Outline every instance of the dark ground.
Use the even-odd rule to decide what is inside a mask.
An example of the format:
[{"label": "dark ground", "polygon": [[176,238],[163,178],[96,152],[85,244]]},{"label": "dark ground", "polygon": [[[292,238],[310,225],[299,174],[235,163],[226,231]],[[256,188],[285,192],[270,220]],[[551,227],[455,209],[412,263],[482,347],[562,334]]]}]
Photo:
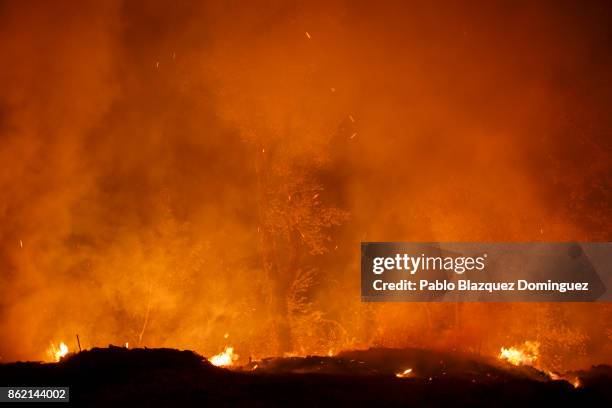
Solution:
[{"label": "dark ground", "polygon": [[[67,357],[57,364],[17,363],[0,365],[0,386],[70,386],[71,405],[128,407],[137,406],[262,406],[314,407],[327,406],[455,406],[569,406],[612,406],[612,366],[599,366],[586,371],[566,374],[572,378],[579,377],[582,386],[576,388],[565,381],[552,381],[544,374],[529,367],[514,367],[491,360],[487,361],[473,356],[465,356],[415,349],[397,350],[385,349],[345,352],[333,357],[277,358],[254,362],[238,370],[230,371],[212,366],[202,357],[192,352],[169,349],[129,349],[111,347],[104,349],[94,349]],[[412,367],[413,378],[397,378],[394,374]]]}]

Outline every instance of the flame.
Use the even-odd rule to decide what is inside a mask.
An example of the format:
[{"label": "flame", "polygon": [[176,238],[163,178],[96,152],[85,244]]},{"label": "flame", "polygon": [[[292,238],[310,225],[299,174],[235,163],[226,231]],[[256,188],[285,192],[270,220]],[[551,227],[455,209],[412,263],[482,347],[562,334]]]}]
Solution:
[{"label": "flame", "polygon": [[575,388],[580,388],[581,384],[579,377],[571,376],[570,377],[563,375],[561,375],[551,371],[546,371],[547,374],[551,380],[561,380],[566,382],[570,384]]},{"label": "flame", "polygon": [[211,357],[209,360],[213,365],[218,366],[230,366],[234,364],[232,363],[240,357],[234,353],[233,347],[226,346],[223,352],[220,353]]},{"label": "flame", "polygon": [[500,352],[499,359],[505,360],[511,364],[518,366],[521,365],[533,365],[539,357],[539,349],[540,345],[539,342],[531,341],[526,341],[523,345],[506,348],[502,347]]},{"label": "flame", "polygon": [[58,347],[57,347],[52,343],[48,351],[49,356],[51,357],[53,361],[58,362],[62,359],[61,358],[67,355],[69,351],[68,347],[64,342],[60,342]]},{"label": "flame", "polygon": [[[506,348],[502,347],[500,353],[499,358],[508,362],[516,366],[525,365],[534,365],[539,357],[539,351],[540,343],[536,341],[527,341],[522,344],[523,345]],[[581,387],[581,383],[578,377],[559,374],[549,370],[543,370],[551,380],[560,380],[565,381],[570,384],[575,388]],[[535,367],[537,368],[541,370],[541,367]]]},{"label": "flame", "polygon": [[405,378],[411,376],[412,370],[412,368],[409,368],[399,373],[396,373],[396,377],[401,378]]},{"label": "flame", "polygon": [[575,388],[579,388],[581,385],[580,379],[577,377],[576,376],[573,380],[569,381],[574,387]]}]

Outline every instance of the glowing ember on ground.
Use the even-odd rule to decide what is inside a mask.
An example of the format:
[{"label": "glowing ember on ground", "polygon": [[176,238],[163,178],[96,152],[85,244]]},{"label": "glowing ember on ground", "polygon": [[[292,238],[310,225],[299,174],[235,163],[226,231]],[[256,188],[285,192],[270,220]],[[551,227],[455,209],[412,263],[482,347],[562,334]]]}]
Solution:
[{"label": "glowing ember on ground", "polygon": [[48,353],[51,357],[53,361],[57,362],[61,360],[60,359],[68,354],[69,350],[66,344],[62,342],[60,342],[59,346],[56,347],[53,343],[51,346],[48,351]]},{"label": "glowing ember on ground", "polygon": [[412,368],[409,368],[399,373],[396,373],[396,377],[401,378],[405,378],[411,376],[412,372]]},{"label": "glowing ember on ground", "polygon": [[225,347],[224,351],[216,355],[212,356],[209,360],[213,365],[218,366],[231,366],[239,357],[234,351],[233,347]]},{"label": "glowing ember on ground", "polygon": [[535,363],[538,358],[540,343],[533,341],[526,341],[523,345],[506,348],[502,347],[500,353],[499,358],[517,366],[522,365],[531,365]]}]

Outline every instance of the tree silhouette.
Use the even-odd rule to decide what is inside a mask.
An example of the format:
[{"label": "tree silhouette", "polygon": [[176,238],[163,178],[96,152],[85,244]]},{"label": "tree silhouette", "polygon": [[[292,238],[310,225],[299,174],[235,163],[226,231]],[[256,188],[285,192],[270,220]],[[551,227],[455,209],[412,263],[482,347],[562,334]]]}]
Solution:
[{"label": "tree silhouette", "polygon": [[[309,290],[315,282],[316,269],[310,265],[313,257],[327,252],[331,240],[330,229],[340,224],[348,217],[346,212],[324,201],[325,191],[317,177],[317,171],[323,167],[324,161],[316,158],[312,159],[301,157],[280,143],[272,148],[261,148],[257,162],[259,201],[260,237],[263,268],[271,283],[273,296],[272,307],[276,320],[278,346],[281,352],[293,351],[295,345],[292,332],[297,330],[304,335],[304,327],[313,328],[322,317],[321,313],[313,310],[307,298]],[[303,324],[305,320],[309,320],[309,324]]]}]

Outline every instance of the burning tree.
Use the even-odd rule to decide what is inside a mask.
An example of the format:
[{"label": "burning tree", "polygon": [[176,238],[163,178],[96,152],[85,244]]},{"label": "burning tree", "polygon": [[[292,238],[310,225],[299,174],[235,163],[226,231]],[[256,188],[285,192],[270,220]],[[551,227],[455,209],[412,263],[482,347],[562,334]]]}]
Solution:
[{"label": "burning tree", "polygon": [[330,232],[331,228],[340,224],[347,217],[347,213],[324,200],[324,188],[317,179],[317,172],[325,163],[321,160],[301,160],[281,145],[275,150],[261,150],[257,163],[259,199],[260,237],[263,267],[271,282],[273,295],[272,307],[276,320],[278,346],[282,352],[293,351],[295,344],[295,333],[308,337],[308,332],[316,328],[322,320],[322,313],[314,310],[308,296],[313,286],[317,269],[313,264],[313,258],[326,252],[331,239]]}]

